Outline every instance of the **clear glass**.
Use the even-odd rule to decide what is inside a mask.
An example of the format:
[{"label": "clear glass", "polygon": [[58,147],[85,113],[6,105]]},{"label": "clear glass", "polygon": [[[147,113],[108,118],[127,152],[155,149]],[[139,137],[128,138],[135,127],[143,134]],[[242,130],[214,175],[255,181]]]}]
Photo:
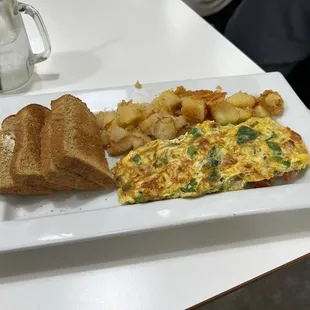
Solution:
[{"label": "clear glass", "polygon": [[[49,37],[42,19],[38,11],[29,5],[12,0],[0,0],[0,93],[11,91],[21,87],[28,82],[32,75],[34,70],[34,65],[47,59],[51,52],[51,45]],[[26,31],[21,15],[21,13],[30,15],[34,20],[37,26],[43,42],[44,48],[44,52],[37,54],[33,54]]]}]

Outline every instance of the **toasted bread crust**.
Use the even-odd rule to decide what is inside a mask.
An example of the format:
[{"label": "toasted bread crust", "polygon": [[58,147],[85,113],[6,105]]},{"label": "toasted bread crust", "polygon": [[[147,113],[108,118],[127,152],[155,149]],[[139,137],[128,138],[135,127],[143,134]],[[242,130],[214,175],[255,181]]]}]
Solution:
[{"label": "toasted bread crust", "polygon": [[37,104],[30,104],[19,111],[15,117],[15,124],[14,133],[16,138],[14,152],[11,165],[11,174],[13,179],[17,182],[35,186],[50,187],[50,184],[46,181],[41,172],[40,155],[40,133],[43,126],[46,115],[51,112],[49,109]]},{"label": "toasted bread crust", "polygon": [[41,132],[41,167],[42,173],[45,178],[48,182],[69,188],[72,188],[82,190],[97,190],[101,188],[101,186],[86,179],[72,172],[62,168],[57,167],[54,163],[52,158],[51,149],[52,144],[51,143],[52,132],[51,129],[51,113],[45,118],[45,124]]},{"label": "toasted bread crust", "polygon": [[13,133],[14,133],[15,127],[15,115],[11,115],[7,117],[2,121],[1,128],[2,130],[9,131]]},{"label": "toasted bread crust", "polygon": [[70,95],[65,95],[51,102],[52,114],[52,119],[51,126],[53,134],[52,137],[52,154],[53,160],[56,166],[73,172],[86,178],[91,181],[107,188],[113,184],[113,179],[109,170],[100,136],[100,130],[97,124],[95,117],[83,102],[79,99]]},{"label": "toasted bread crust", "polygon": [[38,195],[51,194],[51,188],[45,188],[36,186],[32,186],[19,183],[13,180],[10,173],[10,167],[13,155],[13,152],[15,143],[15,139],[14,134],[8,131],[0,130],[0,159],[1,163],[0,168],[0,176],[1,174],[0,183],[0,194],[8,194],[31,195]]}]

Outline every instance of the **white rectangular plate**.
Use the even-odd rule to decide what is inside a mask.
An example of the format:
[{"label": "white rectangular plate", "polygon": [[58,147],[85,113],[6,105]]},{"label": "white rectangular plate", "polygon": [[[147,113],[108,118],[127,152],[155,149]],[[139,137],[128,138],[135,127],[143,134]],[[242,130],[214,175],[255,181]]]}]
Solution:
[{"label": "white rectangular plate", "polygon": [[[108,236],[173,226],[249,214],[271,212],[292,209],[310,208],[310,170],[306,170],[294,184],[275,186],[269,188],[253,189],[235,192],[218,193],[194,199],[180,199],[168,200],[137,205],[119,205],[116,190],[92,192],[54,193],[50,196],[42,197],[0,196],[0,251],[6,251]],[[277,118],[278,122],[291,128],[301,134],[307,146],[310,147],[310,113],[291,88],[281,74],[276,73],[194,80],[143,85],[143,89],[136,89],[132,86],[109,89],[93,90],[70,92],[85,101],[93,112],[97,111],[116,108],[118,101],[132,99],[136,102],[149,102],[162,91],[182,84],[189,89],[215,89],[219,84],[229,95],[241,90],[257,96],[266,89],[273,89],[279,91],[285,102],[285,107],[283,115]],[[15,113],[24,106],[30,103],[38,103],[49,107],[51,101],[64,93],[53,93],[37,95],[0,97],[0,119]],[[108,158],[110,168],[114,165],[116,159]]]}]

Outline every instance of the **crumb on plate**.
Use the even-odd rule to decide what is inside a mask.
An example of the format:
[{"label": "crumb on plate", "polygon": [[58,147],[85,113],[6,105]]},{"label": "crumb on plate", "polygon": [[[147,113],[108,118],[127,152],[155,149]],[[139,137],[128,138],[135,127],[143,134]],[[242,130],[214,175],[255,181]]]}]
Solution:
[{"label": "crumb on plate", "polygon": [[138,80],[137,80],[135,84],[135,88],[140,89],[142,88],[142,86]]}]

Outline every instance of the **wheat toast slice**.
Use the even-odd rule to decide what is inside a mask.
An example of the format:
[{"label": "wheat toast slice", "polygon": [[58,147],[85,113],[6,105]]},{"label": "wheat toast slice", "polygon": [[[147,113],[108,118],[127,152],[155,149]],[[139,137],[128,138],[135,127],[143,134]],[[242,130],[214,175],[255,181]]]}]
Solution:
[{"label": "wheat toast slice", "polygon": [[46,187],[48,188],[52,186],[45,179],[42,174],[41,169],[40,153],[41,147],[40,133],[44,124],[45,118],[51,111],[47,108],[37,104],[30,104],[23,108],[15,115],[14,119],[15,123],[14,127],[15,141],[15,146],[10,169],[11,175],[14,180],[19,183],[35,186]]},{"label": "wheat toast slice", "polygon": [[54,164],[51,151],[52,149],[51,139],[53,134],[51,130],[51,113],[45,118],[45,124],[41,132],[41,170],[43,175],[48,182],[80,190],[97,190],[103,187],[82,177],[72,172],[62,168],[58,167]]},{"label": "wheat toast slice", "polygon": [[10,131],[10,132],[14,133],[15,127],[15,115],[11,115],[7,117],[2,121],[1,128],[2,129],[6,131]]},{"label": "wheat toast slice", "polygon": [[53,160],[56,166],[75,173],[103,187],[110,187],[113,183],[113,177],[109,170],[100,136],[100,130],[97,124],[95,116],[81,100],[71,95],[65,95],[51,102],[52,117],[51,128],[53,133],[51,142],[53,146],[52,151]]},{"label": "wheat toast slice", "polygon": [[13,133],[8,131],[0,130],[0,163],[1,161],[0,170],[0,176],[1,174],[0,182],[0,194],[8,194],[31,195],[40,195],[51,194],[51,189],[37,186],[32,186],[16,182],[11,176],[10,172],[10,168],[15,144],[15,137]]}]

